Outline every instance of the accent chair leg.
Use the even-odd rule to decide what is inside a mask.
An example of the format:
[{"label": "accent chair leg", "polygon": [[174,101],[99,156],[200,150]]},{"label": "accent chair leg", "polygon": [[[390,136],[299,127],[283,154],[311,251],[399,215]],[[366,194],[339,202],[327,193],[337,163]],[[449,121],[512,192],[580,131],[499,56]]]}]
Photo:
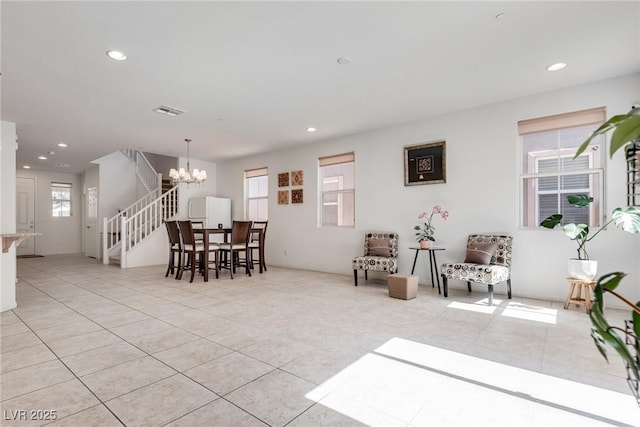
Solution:
[{"label": "accent chair leg", "polygon": [[368,281],[368,270],[364,270],[365,278],[366,281]]},{"label": "accent chair leg", "polygon": [[471,292],[472,291],[471,286],[471,282],[469,281],[467,281],[468,292]]},{"label": "accent chair leg", "polygon": [[489,306],[493,306],[493,285],[488,285],[488,290],[489,294],[488,299],[488,304]]},{"label": "accent chair leg", "polygon": [[445,298],[448,297],[448,281],[447,277],[444,274],[440,277],[442,277],[443,289],[443,293]]},{"label": "accent chair leg", "polygon": [[354,270],[354,284],[357,288],[358,284],[357,270]]},{"label": "accent chair leg", "polygon": [[507,284],[508,298],[510,299],[512,298],[511,283],[511,278],[507,279]]}]

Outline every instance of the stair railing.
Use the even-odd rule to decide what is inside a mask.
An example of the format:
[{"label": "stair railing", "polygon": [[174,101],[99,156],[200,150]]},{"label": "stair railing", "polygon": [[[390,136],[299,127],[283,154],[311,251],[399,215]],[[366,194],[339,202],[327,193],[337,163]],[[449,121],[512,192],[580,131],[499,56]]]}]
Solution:
[{"label": "stair railing", "polygon": [[161,187],[161,183],[162,179],[160,174],[157,173],[155,169],[150,163],[146,157],[143,152],[136,151],[135,159],[136,165],[136,173],[148,192],[153,191]]},{"label": "stair railing", "polygon": [[132,216],[120,218],[120,228],[124,237],[120,243],[121,267],[126,269],[126,252],[138,244],[145,238],[158,228],[162,226],[163,222],[170,219],[178,213],[177,195],[178,187],[177,185],[170,190],[164,193]]},{"label": "stair railing", "polygon": [[109,252],[121,242],[122,230],[121,223],[123,218],[131,217],[151,203],[160,196],[161,189],[156,189],[156,190],[147,194],[124,209],[119,212],[113,217],[103,219],[103,263],[108,265],[109,261]]}]

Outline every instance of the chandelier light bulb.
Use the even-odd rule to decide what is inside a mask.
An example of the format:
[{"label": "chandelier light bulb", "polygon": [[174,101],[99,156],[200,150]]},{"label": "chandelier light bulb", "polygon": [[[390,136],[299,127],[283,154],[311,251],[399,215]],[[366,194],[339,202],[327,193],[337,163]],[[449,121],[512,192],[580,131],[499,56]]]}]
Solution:
[{"label": "chandelier light bulb", "polygon": [[191,141],[191,139],[184,139],[187,144],[187,157],[186,168],[182,167],[177,170],[175,168],[171,168],[169,175],[172,180],[174,185],[177,185],[183,183],[189,184],[192,183],[200,184],[206,180],[207,175],[205,170],[195,169],[191,172],[190,163],[190,157],[189,144]]}]

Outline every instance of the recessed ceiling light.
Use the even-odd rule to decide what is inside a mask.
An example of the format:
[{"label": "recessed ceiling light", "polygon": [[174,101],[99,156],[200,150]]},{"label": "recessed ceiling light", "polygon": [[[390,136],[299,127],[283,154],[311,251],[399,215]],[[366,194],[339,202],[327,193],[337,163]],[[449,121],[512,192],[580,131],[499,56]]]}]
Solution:
[{"label": "recessed ceiling light", "polygon": [[341,65],[346,65],[350,63],[351,61],[351,59],[347,57],[341,57],[337,59],[337,63]]},{"label": "recessed ceiling light", "polygon": [[127,59],[127,56],[122,52],[115,50],[110,50],[106,51],[106,53],[110,58],[119,61],[123,61]]},{"label": "recessed ceiling light", "polygon": [[550,65],[546,68],[548,71],[557,71],[562,69],[566,67],[567,64],[562,62],[558,62]]},{"label": "recessed ceiling light", "polygon": [[63,143],[58,143],[57,145],[58,147],[67,148],[68,146],[67,144]]},{"label": "recessed ceiling light", "polygon": [[309,127],[305,130],[308,132],[315,132],[317,129],[313,127]]},{"label": "recessed ceiling light", "polygon": [[22,168],[25,169],[31,169],[31,166],[27,165],[23,165]]},{"label": "recessed ceiling light", "polygon": [[45,156],[39,156],[38,159],[43,160],[47,160],[47,157]]}]

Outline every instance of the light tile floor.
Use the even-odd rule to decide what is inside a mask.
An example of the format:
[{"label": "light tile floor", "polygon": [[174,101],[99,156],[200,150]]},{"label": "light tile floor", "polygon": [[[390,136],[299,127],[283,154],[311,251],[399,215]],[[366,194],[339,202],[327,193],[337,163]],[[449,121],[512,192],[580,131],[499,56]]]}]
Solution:
[{"label": "light tile floor", "polygon": [[[429,286],[420,286],[418,298],[408,301],[388,298],[384,280],[371,280],[354,287],[350,276],[276,268],[249,278],[240,273],[233,281],[226,274],[205,284],[200,276],[191,284],[164,277],[164,266],[122,270],[76,254],[18,260],[18,308],[0,315],[2,426],[107,426],[364,426],[527,426],[640,425],[640,410],[627,388],[624,368],[616,355],[608,365],[597,352],[589,337],[590,322],[582,308],[561,309],[563,303],[519,298],[516,282],[513,301],[497,294],[498,307],[486,307],[485,290],[478,287],[472,294],[454,288],[446,300]],[[624,320],[626,312],[609,309],[610,316]]]}]

